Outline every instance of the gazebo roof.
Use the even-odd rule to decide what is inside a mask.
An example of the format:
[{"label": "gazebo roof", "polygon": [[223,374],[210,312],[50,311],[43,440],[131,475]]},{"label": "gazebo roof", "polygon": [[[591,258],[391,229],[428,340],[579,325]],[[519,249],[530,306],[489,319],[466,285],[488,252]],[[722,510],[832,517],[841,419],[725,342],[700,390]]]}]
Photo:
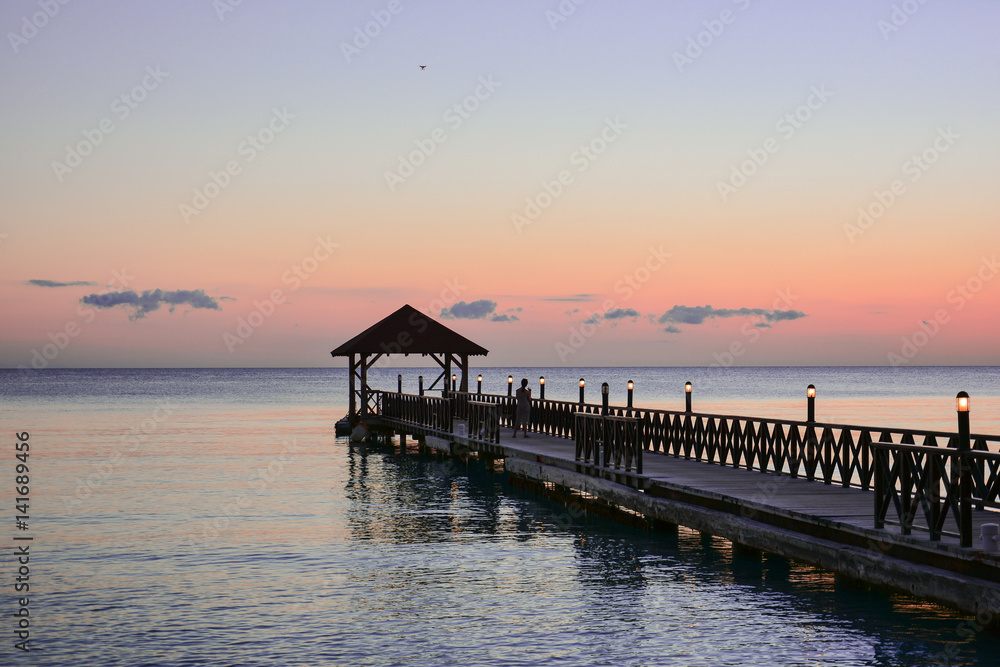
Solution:
[{"label": "gazebo roof", "polygon": [[478,356],[488,355],[488,350],[464,337],[407,304],[335,349],[331,353],[333,357],[375,353],[398,354],[426,354],[439,353]]}]

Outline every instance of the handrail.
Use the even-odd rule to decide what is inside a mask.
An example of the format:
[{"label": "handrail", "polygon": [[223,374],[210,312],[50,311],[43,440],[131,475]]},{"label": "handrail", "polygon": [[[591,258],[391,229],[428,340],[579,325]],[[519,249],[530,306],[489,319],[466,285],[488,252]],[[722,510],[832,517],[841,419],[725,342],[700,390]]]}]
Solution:
[{"label": "handrail", "polygon": [[[637,418],[642,449],[720,465],[788,475],[831,484],[871,490],[874,473],[874,462],[869,444],[875,441],[889,441],[901,444],[957,447],[957,433],[917,429],[892,428],[677,411],[636,407],[608,406],[608,415]],[[530,430],[574,440],[574,415],[578,412],[597,414],[604,410],[600,404],[532,398],[529,425]],[[504,426],[513,426],[514,397],[466,392],[452,392],[457,413],[462,413],[464,403],[470,400],[493,402],[501,406],[501,421]],[[1000,450],[1000,436],[973,434],[970,439],[973,451]]]},{"label": "handrail", "polygon": [[574,414],[574,428],[577,460],[607,468],[624,469],[629,472],[635,466],[637,474],[642,474],[642,452],[638,430],[638,421],[632,418],[580,412]]},{"label": "handrail", "polygon": [[[971,514],[973,503],[979,511],[986,507],[999,508],[998,495],[1000,491],[1000,452],[978,451],[874,441],[871,445],[875,455],[875,528],[884,528],[890,506],[894,508],[903,534],[909,535],[913,528],[928,530],[932,541],[940,540],[942,535],[958,535],[962,547],[971,547],[973,542]],[[918,509],[922,511],[923,524],[917,525]],[[948,519],[953,519],[954,525],[950,531],[944,528],[951,523]]]}]

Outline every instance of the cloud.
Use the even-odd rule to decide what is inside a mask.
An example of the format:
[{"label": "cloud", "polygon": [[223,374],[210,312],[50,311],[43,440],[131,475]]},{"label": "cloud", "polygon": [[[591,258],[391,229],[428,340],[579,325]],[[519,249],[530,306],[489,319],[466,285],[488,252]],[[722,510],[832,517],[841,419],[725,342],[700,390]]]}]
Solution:
[{"label": "cloud", "polygon": [[489,321],[496,322],[510,322],[519,321],[520,319],[517,315],[501,314],[493,314]]},{"label": "cloud", "polygon": [[42,279],[32,279],[27,281],[27,284],[42,287],[48,287],[52,288],[74,286],[93,286],[97,283],[86,281],[61,282]]},{"label": "cloud", "polygon": [[682,333],[682,330],[675,326],[671,324],[664,328],[663,329],[664,332],[672,334],[678,334]]},{"label": "cloud", "polygon": [[758,328],[764,329],[768,328],[772,328],[772,325],[768,323],[764,322],[759,322],[754,324],[755,327]]},{"label": "cloud", "polygon": [[604,320],[618,320],[626,318],[632,318],[634,319],[639,317],[640,313],[634,309],[630,308],[618,308],[606,311],[603,315]]},{"label": "cloud", "polygon": [[658,319],[659,324],[672,323],[698,325],[703,324],[707,319],[737,317],[761,317],[767,322],[774,322],[799,319],[807,316],[803,312],[795,310],[772,310],[756,308],[722,309],[716,309],[709,305],[692,307],[681,305],[675,305]]},{"label": "cloud", "polygon": [[578,294],[562,297],[550,297],[541,299],[545,301],[574,302],[582,302],[591,301],[597,295],[589,294]]},{"label": "cloud", "polygon": [[494,313],[498,303],[485,299],[481,299],[469,303],[460,301],[449,307],[442,309],[440,316],[444,319],[485,319]]},{"label": "cloud", "polygon": [[143,291],[140,295],[134,291],[111,292],[100,294],[93,294],[82,297],[79,302],[101,308],[111,308],[117,306],[123,306],[135,308],[134,313],[129,317],[133,320],[143,318],[149,312],[159,309],[161,305],[168,305],[171,313],[177,305],[188,305],[195,308],[222,310],[217,301],[202,290],[185,290],[165,291],[157,289]]}]

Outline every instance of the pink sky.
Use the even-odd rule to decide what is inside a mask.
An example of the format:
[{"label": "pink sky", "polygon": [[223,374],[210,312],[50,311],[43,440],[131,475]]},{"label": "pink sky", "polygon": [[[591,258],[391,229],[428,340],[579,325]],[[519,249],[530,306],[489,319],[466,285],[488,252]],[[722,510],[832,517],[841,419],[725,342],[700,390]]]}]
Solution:
[{"label": "pink sky", "polygon": [[[996,26],[1000,8],[970,1],[923,5],[898,31],[885,28],[893,3],[856,1],[807,8],[796,2],[729,3],[735,20],[711,39],[700,34],[719,12],[705,7],[638,6],[632,13],[590,4],[553,27],[542,7],[404,6],[357,54],[343,48],[382,5],[343,8],[308,2],[293,9],[246,5],[220,19],[209,5],[65,7],[33,36],[0,49],[0,75],[12,92],[0,105],[0,121],[9,129],[0,161],[4,205],[0,225],[0,283],[7,315],[0,338],[2,366],[325,366],[329,350],[407,302],[438,319],[445,308],[469,303],[476,318],[441,320],[491,350],[487,365],[713,365],[730,359],[737,365],[1000,365],[995,330],[1000,291],[994,187],[1000,153]],[[205,295],[135,317],[135,308],[87,306],[82,297],[157,290]],[[16,26],[37,7],[14,1],[0,8],[0,25]],[[709,43],[691,63],[677,67],[692,38]],[[67,172],[68,150],[88,153]],[[89,284],[43,287],[31,280]]]}]

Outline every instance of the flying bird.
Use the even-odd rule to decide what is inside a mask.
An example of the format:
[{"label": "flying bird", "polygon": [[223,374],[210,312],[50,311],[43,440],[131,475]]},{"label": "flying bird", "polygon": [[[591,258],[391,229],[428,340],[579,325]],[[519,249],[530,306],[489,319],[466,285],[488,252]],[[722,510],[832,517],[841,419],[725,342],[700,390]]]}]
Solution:
[{"label": "flying bird", "polygon": [[421,70],[422,70],[426,69],[426,65],[421,65],[419,66]]}]

